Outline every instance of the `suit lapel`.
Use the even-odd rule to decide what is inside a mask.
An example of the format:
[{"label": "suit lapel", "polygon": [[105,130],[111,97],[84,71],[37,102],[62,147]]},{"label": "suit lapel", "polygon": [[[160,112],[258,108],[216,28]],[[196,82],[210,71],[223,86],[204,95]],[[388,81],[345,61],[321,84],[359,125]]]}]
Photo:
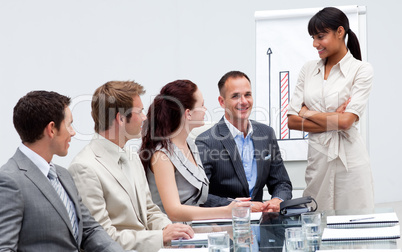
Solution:
[{"label": "suit lapel", "polygon": [[[264,166],[263,168],[264,160],[262,156],[264,153],[267,154],[265,151],[264,145],[266,140],[261,140],[262,137],[264,137],[262,133],[256,124],[255,124],[250,120],[252,124],[253,128],[253,133],[251,137],[253,141],[254,147],[254,157],[256,161],[257,169],[257,178],[256,183],[254,188],[259,188],[258,184],[262,183],[263,174]],[[255,190],[254,189],[252,197],[253,196],[257,193],[257,190]]]},{"label": "suit lapel", "polygon": [[65,206],[61,200],[60,197],[55,190],[48,179],[47,179],[35,164],[30,160],[18,149],[16,153],[13,157],[18,165],[19,169],[25,171],[25,175],[42,193],[45,197],[52,205],[66,224],[73,236],[73,233],[71,223]]},{"label": "suit lapel", "polygon": [[141,193],[139,192],[144,192],[146,190],[144,188],[140,188],[138,187],[142,184],[141,181],[137,181],[141,178],[140,174],[144,171],[134,171],[137,169],[144,169],[141,167],[143,167],[141,163],[140,164],[139,159],[134,158],[130,158],[129,160],[130,166],[131,164],[130,171],[132,176],[134,180],[134,189],[137,201],[136,199],[135,203],[137,208],[140,215],[141,216],[136,215],[141,223],[145,226],[147,226],[147,220],[146,215],[147,217],[147,212],[146,206],[144,209],[142,205],[143,204],[138,204],[138,202],[146,202],[145,195],[145,193]]},{"label": "suit lapel", "polygon": [[222,143],[227,151],[230,157],[230,159],[233,165],[233,167],[247,195],[249,195],[249,189],[247,180],[242,162],[236,143],[231,134],[223,118],[219,121],[218,127],[219,133],[222,137]]},{"label": "suit lapel", "polygon": [[144,224],[144,221],[138,215],[140,212],[140,208],[138,204],[137,195],[138,194],[133,191],[136,190],[135,185],[132,186],[126,176],[121,169],[117,169],[118,159],[116,158],[111,158],[111,156],[102,146],[102,144],[96,143],[94,142],[99,141],[109,141],[104,139],[93,139],[91,143],[91,147],[95,155],[95,159],[113,176],[122,188],[129,196],[132,204],[134,208],[137,215],[137,219]]}]

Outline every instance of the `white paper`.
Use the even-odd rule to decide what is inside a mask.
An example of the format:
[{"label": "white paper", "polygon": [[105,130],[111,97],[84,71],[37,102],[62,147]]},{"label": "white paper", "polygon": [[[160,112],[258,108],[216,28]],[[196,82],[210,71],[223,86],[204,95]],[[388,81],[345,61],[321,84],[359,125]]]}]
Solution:
[{"label": "white paper", "polygon": [[[195,220],[191,222],[194,224],[211,223],[221,223],[226,222],[231,223],[232,221],[232,219],[230,218],[221,218],[219,219],[213,219],[199,220]],[[260,220],[262,213],[263,212],[252,212],[250,215],[250,220],[252,221],[256,221]]]},{"label": "white paper", "polygon": [[176,248],[178,249],[172,248],[163,248],[158,251],[160,252],[172,252],[176,251],[183,252],[208,252],[208,248]]},{"label": "white paper", "polygon": [[396,239],[400,238],[400,225],[390,227],[368,228],[341,229],[327,228],[324,229],[322,237],[322,241],[334,241],[357,240],[367,240],[390,239]]},{"label": "white paper", "polygon": [[395,212],[391,212],[393,213],[379,213],[360,215],[350,215],[328,216],[327,219],[327,225],[338,224],[351,224],[349,225],[364,223],[393,223],[398,224],[399,220]]},{"label": "white paper", "polygon": [[[189,239],[179,239],[173,240],[171,241],[172,245],[191,243],[193,244],[199,242],[203,241],[207,241],[208,239],[208,235],[212,233],[195,233],[193,238]],[[213,232],[216,233],[227,233],[227,231],[223,231],[221,232]]]}]

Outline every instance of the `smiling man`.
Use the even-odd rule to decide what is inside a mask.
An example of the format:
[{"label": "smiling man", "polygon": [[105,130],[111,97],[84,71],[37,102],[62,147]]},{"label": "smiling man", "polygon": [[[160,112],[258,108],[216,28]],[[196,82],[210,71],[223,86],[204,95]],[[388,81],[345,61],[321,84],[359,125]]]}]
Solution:
[{"label": "smiling man", "polygon": [[55,92],[41,91],[32,91],[20,99],[14,108],[13,119],[14,125],[22,141],[14,156],[4,165],[0,169],[0,251],[82,251],[124,251],[121,247],[111,239],[102,227],[93,219],[88,210],[83,204],[72,179],[67,170],[51,162],[54,155],[67,156],[70,141],[75,132],[72,127],[73,118],[69,106],[71,99]]},{"label": "smiling man", "polygon": [[[196,141],[205,170],[210,182],[208,199],[204,206],[221,206],[230,204],[228,198],[245,197],[250,197],[253,202],[252,211],[279,211],[280,201],[291,199],[292,195],[292,186],[282,160],[280,152],[273,129],[268,126],[249,119],[253,105],[253,100],[250,81],[246,74],[239,71],[232,71],[225,74],[218,83],[220,95],[218,99],[221,107],[225,109],[225,114],[219,122],[210,129],[198,136]],[[262,203],[263,191],[265,184],[272,196],[271,200]]]},{"label": "smiling man", "polygon": [[86,205],[97,221],[103,226],[110,236],[126,249],[134,249],[140,251],[156,252],[164,245],[175,239],[183,238],[187,239],[192,237],[194,233],[190,226],[178,223],[172,224],[166,215],[162,213],[158,206],[153,203],[145,174],[144,169],[137,153],[127,154],[124,148],[127,141],[141,136],[142,122],[147,119],[143,111],[143,104],[140,97],[145,92],[142,85],[132,81],[110,81],[97,88],[92,98],[92,116],[95,123],[95,129],[96,133],[91,141],[73,160],[69,169]]}]

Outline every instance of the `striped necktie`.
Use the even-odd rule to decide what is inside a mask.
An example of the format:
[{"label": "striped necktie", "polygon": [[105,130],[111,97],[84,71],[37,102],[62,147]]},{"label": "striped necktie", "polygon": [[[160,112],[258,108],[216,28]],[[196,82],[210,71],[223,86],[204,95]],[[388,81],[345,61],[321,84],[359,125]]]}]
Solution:
[{"label": "striped necktie", "polygon": [[73,202],[72,202],[67,193],[61,184],[56,173],[55,165],[51,164],[50,163],[50,171],[49,169],[48,177],[52,185],[60,197],[63,203],[66,208],[72,227],[74,237],[78,242],[78,225],[75,210]]}]

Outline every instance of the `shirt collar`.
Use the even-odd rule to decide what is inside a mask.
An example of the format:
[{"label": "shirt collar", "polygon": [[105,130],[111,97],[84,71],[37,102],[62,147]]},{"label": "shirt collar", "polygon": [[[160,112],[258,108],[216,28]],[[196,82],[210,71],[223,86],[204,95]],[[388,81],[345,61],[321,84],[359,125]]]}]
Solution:
[{"label": "shirt collar", "polygon": [[44,175],[46,178],[50,170],[49,164],[45,159],[35,152],[22,143],[21,143],[19,147],[19,150],[29,158],[39,169]]},{"label": "shirt collar", "polygon": [[[224,115],[224,120],[233,138],[234,138],[238,135],[242,135],[244,134],[240,131],[232,124],[227,120],[225,116]],[[251,135],[253,132],[253,128],[251,122],[250,124],[250,120],[248,120],[248,132],[246,137]]]},{"label": "shirt collar", "polygon": [[[334,67],[338,66],[341,73],[345,76],[347,75],[347,70],[348,72],[351,63],[353,59],[353,55],[351,54],[349,50],[348,50],[346,54]],[[317,68],[315,72],[317,74],[324,70],[326,59],[322,59],[317,62]]]},{"label": "shirt collar", "polygon": [[111,141],[107,139],[101,135],[97,133],[95,133],[93,137],[93,139],[95,139],[99,140],[99,144],[114,160],[115,158],[115,162],[118,163],[120,159],[120,157],[126,155],[126,158],[128,158],[125,150]]},{"label": "shirt collar", "polygon": [[348,50],[345,56],[338,62],[341,73],[345,76],[346,76],[348,71],[349,71],[351,62],[354,58],[352,54],[351,54],[349,50]]}]

